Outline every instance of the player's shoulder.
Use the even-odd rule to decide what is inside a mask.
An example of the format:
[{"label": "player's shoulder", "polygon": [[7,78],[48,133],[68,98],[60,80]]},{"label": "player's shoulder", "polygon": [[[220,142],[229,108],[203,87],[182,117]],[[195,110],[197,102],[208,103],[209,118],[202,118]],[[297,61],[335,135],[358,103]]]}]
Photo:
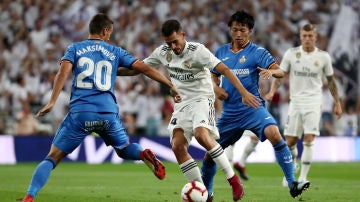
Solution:
[{"label": "player's shoulder", "polygon": [[298,47],[293,47],[288,49],[287,52],[294,53],[301,51],[301,46],[296,46]]},{"label": "player's shoulder", "polygon": [[171,48],[166,44],[164,44],[155,49],[162,52],[172,51],[171,50]]},{"label": "player's shoulder", "polygon": [[245,48],[248,48],[254,51],[259,52],[268,52],[268,50],[262,46],[251,42],[248,43],[250,44],[247,44]]},{"label": "player's shoulder", "polygon": [[319,49],[320,48],[316,48],[316,51],[318,54],[329,55],[329,53],[327,51]]},{"label": "player's shoulder", "polygon": [[192,51],[196,51],[206,48],[203,44],[196,42],[187,42],[186,47],[187,50]]}]

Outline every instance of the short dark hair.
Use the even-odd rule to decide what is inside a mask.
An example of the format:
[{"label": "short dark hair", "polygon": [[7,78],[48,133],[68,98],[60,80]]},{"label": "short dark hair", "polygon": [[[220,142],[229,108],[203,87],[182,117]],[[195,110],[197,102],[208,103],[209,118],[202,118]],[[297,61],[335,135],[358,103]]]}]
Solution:
[{"label": "short dark hair", "polygon": [[305,24],[301,29],[305,31],[316,31],[316,27],[312,24]]},{"label": "short dark hair", "polygon": [[246,12],[242,10],[236,12],[231,16],[229,21],[228,22],[228,26],[231,27],[233,22],[237,22],[242,24],[247,25],[247,26],[249,29],[253,29],[255,23],[254,18],[253,16]]},{"label": "short dark hair", "polygon": [[178,32],[182,30],[182,28],[180,22],[174,19],[170,19],[170,20],[165,21],[162,26],[161,31],[161,32],[164,37],[168,37],[169,36],[175,32]]},{"label": "short dark hair", "polygon": [[89,26],[89,33],[92,34],[100,34],[103,29],[106,28],[111,28],[112,24],[113,26],[113,22],[107,15],[103,13],[99,13],[95,15],[94,15],[91,20]]}]

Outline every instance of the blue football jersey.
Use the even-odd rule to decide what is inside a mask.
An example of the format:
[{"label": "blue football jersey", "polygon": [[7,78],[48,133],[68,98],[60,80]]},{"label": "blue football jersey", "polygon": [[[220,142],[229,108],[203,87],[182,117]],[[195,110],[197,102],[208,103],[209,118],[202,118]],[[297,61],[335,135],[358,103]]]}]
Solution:
[{"label": "blue football jersey", "polygon": [[125,50],[107,43],[101,40],[88,39],[81,42],[75,43],[69,46],[61,60],[69,60],[73,65],[73,71],[72,69],[73,76],[72,89],[70,101],[70,112],[105,112],[118,113],[118,107],[114,93],[114,85],[117,73],[117,68],[121,66],[122,67],[130,68],[132,64],[137,60]]},{"label": "blue football jersey", "polygon": [[[258,97],[262,100],[262,104],[264,105],[264,100],[260,97],[259,86],[259,70],[257,70],[257,67],[265,68],[266,69],[276,62],[269,52],[265,49],[255,44],[250,42],[244,49],[236,53],[232,52],[230,48],[231,44],[229,43],[222,46],[217,50],[215,55],[225,64],[230,68],[233,73],[237,76],[247,90],[254,95]],[[249,110],[251,107],[243,105],[241,95],[228,79],[222,77],[221,87],[228,93],[229,97],[223,101],[222,115],[237,116],[245,110]],[[219,76],[220,75],[216,70],[212,70],[213,73]]]}]

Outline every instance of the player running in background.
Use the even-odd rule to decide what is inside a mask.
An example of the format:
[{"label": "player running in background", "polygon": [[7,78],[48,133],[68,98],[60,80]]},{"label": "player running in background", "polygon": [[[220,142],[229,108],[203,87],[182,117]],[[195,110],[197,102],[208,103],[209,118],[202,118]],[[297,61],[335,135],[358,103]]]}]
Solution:
[{"label": "player running in background", "polygon": [[[290,149],[293,160],[298,156],[297,144],[298,140],[303,136],[303,152],[301,158],[301,165],[299,181],[306,181],[312,160],[313,154],[313,148],[315,136],[320,136],[319,130],[321,113],[323,76],[327,78],[328,86],[335,102],[333,110],[338,119],[342,114],[341,103],[338,94],[337,87],[335,82],[333,69],[330,55],[326,52],[318,49],[315,45],[317,37],[317,32],[315,27],[311,24],[306,24],[301,28],[300,33],[301,46],[291,48],[285,52],[280,66],[281,70],[289,74],[290,90],[290,101],[287,122],[284,129],[284,133],[287,144]],[[268,96],[270,100],[281,83],[281,79],[276,79],[272,82],[272,86]]]},{"label": "player running in background", "polygon": [[[249,178],[246,172],[246,167],[245,167],[247,160],[247,159],[254,150],[255,152],[255,147],[257,146],[259,141],[257,137],[253,132],[249,130],[245,130],[242,135],[243,136],[241,137],[248,136],[250,140],[247,142],[242,153],[241,154],[239,161],[235,162],[233,162],[234,168],[234,169],[238,171],[241,178],[245,180],[249,180]],[[230,145],[226,148],[225,152],[226,151],[230,162],[232,162],[233,158],[232,159],[234,145]]]},{"label": "player running in background", "polygon": [[144,150],[139,144],[133,143],[129,143],[129,138],[120,120],[118,106],[115,99],[114,90],[114,85],[118,67],[132,68],[170,87],[175,97],[175,102],[182,101],[176,89],[169,80],[156,70],[133,57],[126,51],[120,47],[116,47],[107,43],[113,31],[113,21],[104,14],[97,14],[91,20],[89,27],[89,36],[87,40],[70,45],[61,60],[61,66],[55,78],[50,102],[37,112],[37,116],[44,116],[52,109],[68,77],[72,74],[73,78],[69,112],[59,127],[52,143],[50,151],[47,156],[37,167],[34,172],[26,195],[22,202],[32,202],[40,190],[46,183],[53,169],[59,164],[62,159],[77,148],[81,143],[85,137],[93,132],[99,134],[106,144],[113,147],[119,157],[131,160],[142,160],[148,165],[159,179],[165,179],[165,168],[152,151],[148,149]]},{"label": "player running in background", "polygon": [[[223,149],[239,140],[245,130],[250,130],[257,135],[260,141],[265,141],[267,138],[274,147],[276,159],[288,181],[291,196],[295,197],[299,195],[310,186],[310,182],[304,182],[300,183],[295,180],[291,154],[287,146],[280,133],[276,122],[265,106],[264,100],[260,97],[259,90],[259,78],[268,79],[272,77],[283,77],[284,73],[280,70],[278,65],[267,50],[253,43],[249,39],[254,26],[254,18],[249,14],[243,11],[237,11],[231,17],[228,23],[230,30],[232,41],[222,46],[217,50],[215,55],[229,67],[236,75],[244,85],[247,90],[262,100],[260,108],[252,108],[243,104],[244,97],[238,93],[232,84],[226,78],[222,78],[221,87],[214,85],[218,98],[223,100],[222,109],[222,113],[217,122],[220,134],[220,138],[218,141]],[[206,154],[203,161],[202,170],[202,177],[210,195],[213,191],[213,182],[217,169],[216,165],[210,156]],[[214,83],[219,84],[219,73],[216,69],[212,71]]]},{"label": "player running in background", "polygon": [[166,67],[170,75],[171,80],[179,91],[182,97],[182,102],[174,104],[174,111],[168,127],[170,134],[170,142],[178,163],[182,172],[188,181],[202,181],[200,170],[195,161],[188,152],[189,143],[193,137],[206,149],[207,153],[216,163],[224,173],[232,188],[234,201],[240,200],[244,193],[242,185],[238,177],[234,172],[221,146],[214,140],[219,136],[218,131],[215,125],[215,117],[214,102],[215,98],[210,70],[214,69],[228,79],[228,82],[235,86],[235,91],[243,96],[244,104],[250,107],[258,107],[259,103],[256,97],[248,92],[242,85],[236,76],[202,44],[194,42],[187,42],[185,38],[185,33],[177,20],[168,20],[162,24],[161,34],[166,44],[159,46],[143,61],[147,64],[154,66],[162,65]]}]

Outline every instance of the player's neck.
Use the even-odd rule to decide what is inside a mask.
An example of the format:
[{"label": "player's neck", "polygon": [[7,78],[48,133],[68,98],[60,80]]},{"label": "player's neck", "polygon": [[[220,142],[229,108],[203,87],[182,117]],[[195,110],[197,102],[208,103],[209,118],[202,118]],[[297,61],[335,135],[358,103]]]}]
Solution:
[{"label": "player's neck", "polygon": [[100,35],[96,34],[92,34],[90,35],[89,35],[88,39],[95,40],[103,40],[104,42],[104,40]]},{"label": "player's neck", "polygon": [[249,41],[248,39],[245,43],[241,44],[232,42],[231,45],[230,49],[234,52],[235,52],[235,53],[240,51],[244,49],[249,43]]},{"label": "player's neck", "polygon": [[315,46],[303,46],[302,48],[304,51],[309,53],[314,51],[315,50]]}]

